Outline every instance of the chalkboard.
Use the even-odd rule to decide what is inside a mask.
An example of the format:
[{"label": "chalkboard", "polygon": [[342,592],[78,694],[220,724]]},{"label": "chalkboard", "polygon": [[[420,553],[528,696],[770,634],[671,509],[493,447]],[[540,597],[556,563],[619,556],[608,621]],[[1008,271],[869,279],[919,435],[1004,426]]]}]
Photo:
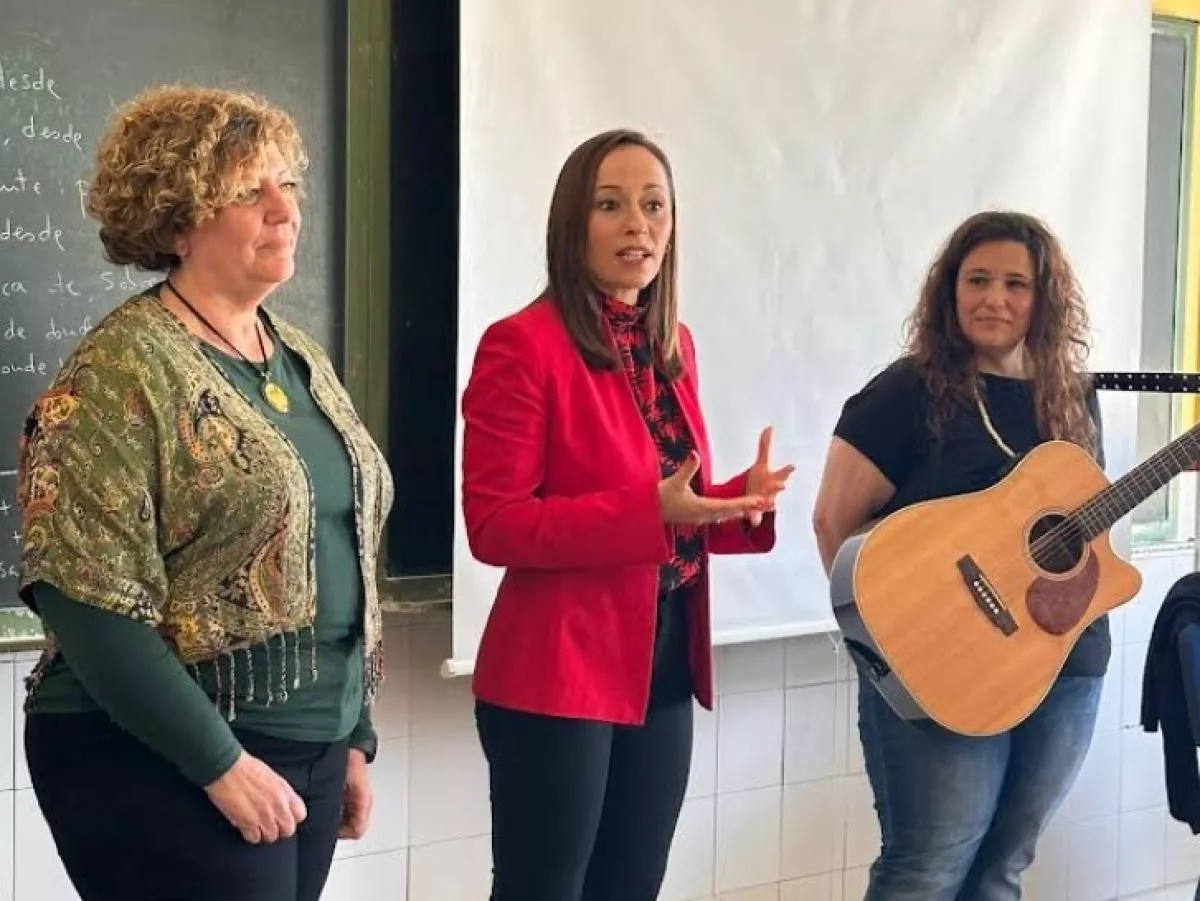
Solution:
[{"label": "chalkboard", "polygon": [[[344,320],[343,243],[346,4],[333,0],[71,0],[5,4],[0,41],[0,608],[17,607],[17,518],[14,490],[18,435],[28,409],[75,343],[127,296],[159,280],[159,274],[114,266],[104,260],[95,222],[85,216],[83,202],[96,143],[114,109],[145,87],[165,83],[190,83],[255,91],[289,112],[296,120],[312,163],[305,177],[304,225],[299,242],[296,277],[270,298],[269,306],[322,342],[340,368]],[[7,615],[0,615],[0,637],[4,636]]]}]

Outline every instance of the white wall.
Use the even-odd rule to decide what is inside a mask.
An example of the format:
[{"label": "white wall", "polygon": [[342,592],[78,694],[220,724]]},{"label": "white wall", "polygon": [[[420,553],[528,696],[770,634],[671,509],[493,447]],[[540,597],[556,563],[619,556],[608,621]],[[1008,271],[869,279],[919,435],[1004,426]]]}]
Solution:
[{"label": "white wall", "polygon": [[[983,208],[1006,207],[1042,216],[1062,239],[1087,295],[1094,350],[1089,364],[1099,369],[1135,369],[1141,318],[1143,224],[1151,20],[1147,0],[850,0],[835,4],[778,0],[733,4],[719,0],[508,0],[463,4],[462,36],[458,385],[463,389],[485,326],[528,303],[544,279],[544,231],[554,174],[576,143],[615,125],[641,128],[662,144],[674,164],[679,207],[681,314],[696,337],[702,407],[709,425],[714,469],[721,479],[748,466],[761,427],[775,427],[774,457],[798,467],[779,503],[781,516],[802,523],[811,515],[831,430],[844,399],[898,353],[898,340],[925,269],[954,224]],[[827,584],[814,541],[783,541],[770,555],[714,558],[712,629],[716,644],[805,634],[830,624]],[[456,502],[454,666],[471,665],[502,571],[472,559]],[[1136,404],[1105,398],[1106,452],[1110,472],[1126,472],[1133,464]],[[617,21],[638,24],[598,43]]]},{"label": "white wall", "polygon": [[[862,897],[866,868],[876,851],[878,835],[855,728],[854,684],[828,638],[822,636],[720,649],[718,711],[698,717],[693,774],[662,901],[856,901]],[[367,841],[341,847],[326,895],[327,901],[485,901],[489,882],[488,799],[485,765],[475,736],[468,683],[439,679],[438,663],[450,653],[450,624],[394,620],[388,631],[389,678],[377,719],[382,742],[374,772],[376,802],[374,826]],[[1025,894],[1032,901],[1104,901],[1192,881],[1200,871],[1200,839],[1166,815],[1160,739],[1137,728],[1145,647],[1159,602],[1172,580],[1192,568],[1190,557],[1176,553],[1142,558],[1146,590],[1114,619],[1115,651],[1095,742],[1076,790],[1045,836]],[[29,787],[21,752],[20,679],[32,656],[0,657],[0,901],[67,901],[72,898]],[[1191,901],[1190,886],[1153,897]]]}]

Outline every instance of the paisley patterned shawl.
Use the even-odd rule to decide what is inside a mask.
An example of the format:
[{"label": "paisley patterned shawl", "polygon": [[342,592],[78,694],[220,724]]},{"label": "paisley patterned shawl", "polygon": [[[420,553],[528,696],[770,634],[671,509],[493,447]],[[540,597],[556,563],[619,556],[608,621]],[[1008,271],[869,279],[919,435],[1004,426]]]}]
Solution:
[{"label": "paisley patterned shawl", "polygon": [[[205,356],[192,334],[153,297],[140,294],[113,311],[79,346],[29,414],[22,439],[18,485],[22,527],[22,596],[35,581],[49,582],[69,597],[156,627],[185,664],[201,663],[312,627],[316,609],[315,520],[311,485],[305,465],[291,443]],[[383,526],[394,496],[388,464],[361,422],[325,353],[306,335],[273,316],[268,318],[282,341],[309,364],[313,398],[346,442],[354,473],[356,535],[365,592],[365,687],[372,701],[382,678],[382,622],[375,573]],[[57,653],[51,635],[42,662]]]}]

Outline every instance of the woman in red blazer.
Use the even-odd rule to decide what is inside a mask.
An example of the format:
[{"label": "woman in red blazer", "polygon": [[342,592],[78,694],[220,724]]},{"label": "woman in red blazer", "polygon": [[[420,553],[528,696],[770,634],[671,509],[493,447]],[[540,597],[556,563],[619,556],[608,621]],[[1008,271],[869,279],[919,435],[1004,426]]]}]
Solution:
[{"label": "woman in red blazer", "polygon": [[746,472],[723,484],[711,484],[708,440],[698,398],[696,364],[690,333],[677,320],[673,185],[669,161],[658,147],[638,133],[614,130],[578,146],[562,167],[552,201],[547,234],[548,286],[542,298],[486,329],[464,395],[463,503],[470,548],[480,561],[506,569],[479,650],[474,678],[477,724],[490,769],[494,872],[491,901],[655,901],[691,767],[693,694],[709,709],[713,698],[707,563],[709,553],[764,553],[774,545],[773,501],[793,469],[770,470],[770,429],[760,436],[758,459]]}]

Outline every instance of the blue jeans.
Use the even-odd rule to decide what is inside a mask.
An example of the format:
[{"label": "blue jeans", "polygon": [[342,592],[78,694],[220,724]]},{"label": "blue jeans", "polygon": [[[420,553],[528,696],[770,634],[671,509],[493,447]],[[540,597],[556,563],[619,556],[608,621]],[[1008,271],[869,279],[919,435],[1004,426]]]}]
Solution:
[{"label": "blue jeans", "polygon": [[963,737],[924,723],[918,726],[899,718],[872,686],[859,679],[859,726],[867,772],[874,792],[882,839],[881,853],[871,868],[866,901],[1012,901],[1021,897],[1020,877],[1033,860],[1037,839],[1072,786],[1086,755],[1094,729],[1102,681],[1099,677],[1060,677],[1036,712],[1010,732],[986,738]]}]

